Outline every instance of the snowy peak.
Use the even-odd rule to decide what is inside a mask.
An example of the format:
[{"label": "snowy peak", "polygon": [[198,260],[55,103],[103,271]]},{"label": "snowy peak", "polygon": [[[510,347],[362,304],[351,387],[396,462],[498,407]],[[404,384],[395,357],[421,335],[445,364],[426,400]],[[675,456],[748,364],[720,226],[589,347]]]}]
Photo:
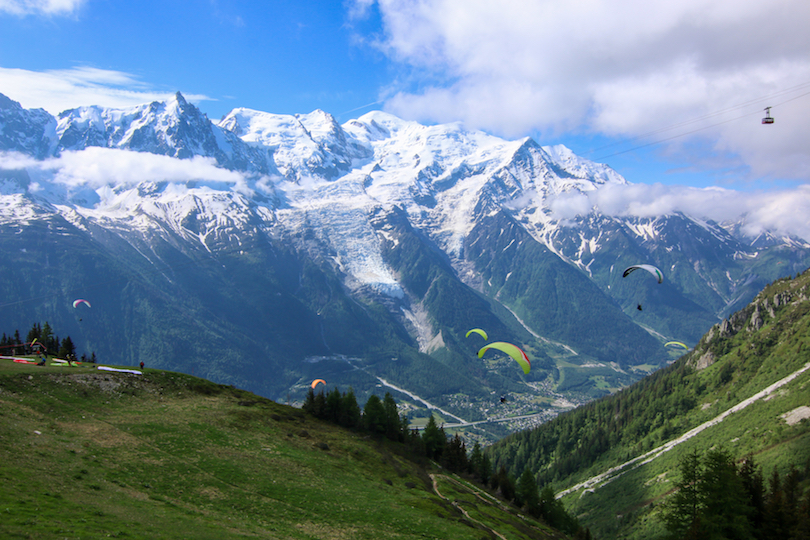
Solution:
[{"label": "snowy peak", "polygon": [[623,184],[629,183],[624,178],[615,171],[606,165],[594,162],[576,155],[568,148],[563,145],[556,145],[552,146],[543,146],[543,150],[548,154],[550,160],[558,165],[561,170],[572,177],[591,180],[595,184],[603,185],[608,183]]},{"label": "snowy peak", "polygon": [[144,152],[183,159],[199,156],[214,158],[221,167],[239,170],[254,171],[265,174],[271,171],[266,152],[251,149],[236,136],[217,127],[198,108],[191,104],[178,92],[171,101],[156,102],[126,109],[111,109],[92,106],[68,110],[59,115],[56,131],[56,152],[69,151],[78,151],[94,146]]},{"label": "snowy peak", "polygon": [[56,125],[55,119],[43,109],[26,110],[20,104],[0,93],[0,150],[16,151],[40,159],[49,155]]},{"label": "snowy peak", "polygon": [[253,147],[266,149],[271,154],[275,168],[286,178],[297,182],[304,178],[319,177],[334,179],[350,170],[354,159],[361,159],[371,154],[369,149],[348,138],[341,127],[332,116],[322,111],[315,111],[307,115],[281,115],[262,112],[244,108],[238,108],[233,110],[216,125],[224,131],[238,137],[247,144]]},{"label": "snowy peak", "polygon": [[107,109],[96,107],[83,107],[66,111],[60,114],[57,130],[59,140],[57,150],[80,150],[90,146],[101,146],[146,152],[180,158],[188,158],[194,155],[212,156],[218,150],[210,121],[197,108],[191,105],[178,93],[173,100],[166,102],[156,102],[128,109]]}]

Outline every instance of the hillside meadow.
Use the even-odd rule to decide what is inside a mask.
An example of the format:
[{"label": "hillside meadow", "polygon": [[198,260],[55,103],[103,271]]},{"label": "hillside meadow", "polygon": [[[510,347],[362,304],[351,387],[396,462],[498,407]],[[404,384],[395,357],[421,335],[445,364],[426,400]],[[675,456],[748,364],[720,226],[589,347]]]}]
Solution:
[{"label": "hillside meadow", "polygon": [[91,368],[41,367],[0,360],[0,536],[4,538],[81,539],[97,538],[194,539],[263,538],[318,539],[441,538],[468,539],[503,538],[565,538],[543,524],[524,516],[478,487],[427,462],[418,464],[405,458],[401,446],[318,421],[302,411],[238,389],[179,373],[148,369],[141,375],[97,371]]}]

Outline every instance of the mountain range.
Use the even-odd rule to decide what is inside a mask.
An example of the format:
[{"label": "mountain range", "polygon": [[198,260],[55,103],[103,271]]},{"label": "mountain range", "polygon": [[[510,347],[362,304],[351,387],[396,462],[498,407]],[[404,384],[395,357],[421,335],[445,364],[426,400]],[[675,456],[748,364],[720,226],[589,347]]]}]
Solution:
[{"label": "mountain range", "polygon": [[[361,398],[381,386],[395,392],[415,420],[433,409],[447,422],[467,426],[471,436],[499,436],[630,384],[678,357],[663,344],[673,339],[693,346],[710,327],[749,302],[768,282],[810,267],[810,242],[766,232],[750,239],[739,222],[714,223],[681,213],[650,218],[611,216],[592,209],[574,218],[557,216],[553,202],[570,195],[629,183],[609,167],[579,157],[563,146],[541,146],[531,138],[509,141],[455,124],[425,126],[376,111],[340,125],[325,111],[285,116],[240,108],[214,122],[178,93],[172,100],[126,109],[82,107],[53,116],[0,96],[0,329],[9,334],[45,320],[75,343],[78,351],[121,365],[145,364],[199,375],[280,401],[299,402],[315,377],[330,385],[352,386]],[[485,329],[490,340],[519,343],[533,361],[527,376],[507,357],[488,352],[481,360],[475,354],[486,341],[466,332],[473,327]],[[641,271],[622,278],[622,269],[639,262],[658,266],[666,277],[661,285]],[[93,307],[71,305],[82,297]]]}]

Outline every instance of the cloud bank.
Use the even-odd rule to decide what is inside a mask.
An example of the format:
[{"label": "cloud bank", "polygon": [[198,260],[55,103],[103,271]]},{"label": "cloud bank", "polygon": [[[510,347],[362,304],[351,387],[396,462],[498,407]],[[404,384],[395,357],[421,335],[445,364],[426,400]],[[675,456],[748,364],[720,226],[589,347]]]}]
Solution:
[{"label": "cloud bank", "polygon": [[[684,0],[677,2],[650,2],[643,0],[502,0],[355,0],[349,16],[363,17],[376,7],[383,22],[383,33],[373,44],[410,71],[386,90],[386,109],[399,116],[426,122],[463,121],[469,126],[512,137],[538,132],[548,138],[564,132],[594,133],[621,138],[632,138],[655,132],[641,139],[642,143],[675,137],[664,149],[675,153],[700,145],[704,164],[732,154],[756,177],[810,180],[810,122],[810,33],[805,30],[810,17],[810,4],[805,0]],[[777,123],[766,127],[759,123],[765,106],[772,106]],[[698,122],[681,125],[692,118]]]},{"label": "cloud bank", "polygon": [[[761,192],[744,192],[714,187],[698,188],[657,184],[620,184],[610,183],[588,192],[567,192],[550,198],[546,201],[555,218],[562,221],[586,215],[595,209],[608,216],[651,218],[680,212],[701,219],[719,222],[743,222],[742,232],[750,236],[756,236],[765,231],[796,237],[810,242],[810,186],[805,185],[792,189]],[[105,193],[112,187],[133,187],[143,182],[163,182],[181,184],[192,182],[219,190],[231,190],[250,196],[257,190],[266,193],[273,192],[271,178],[256,179],[218,167],[213,159],[199,156],[189,159],[179,159],[166,156],[115,149],[90,147],[80,151],[65,152],[60,157],[39,160],[14,152],[0,152],[0,169],[11,170],[27,169],[31,178],[30,191],[42,193],[54,188],[61,194],[85,193],[89,190]]]},{"label": "cloud bank", "polygon": [[198,156],[188,159],[181,159],[148,153],[98,147],[90,147],[80,151],[68,151],[57,157],[39,160],[14,152],[0,152],[0,169],[11,170],[27,169],[33,182],[31,189],[37,191],[46,191],[50,183],[62,189],[96,189],[108,186],[123,187],[133,187],[142,182],[167,182],[171,183],[208,182],[242,190],[248,181],[243,174],[218,167],[213,158]]},{"label": "cloud bank", "polygon": [[719,223],[730,222],[742,222],[742,232],[753,238],[765,231],[797,237],[810,242],[810,186],[803,185],[793,189],[762,192],[743,192],[714,187],[698,188],[657,184],[633,184],[619,185],[611,184],[589,192],[569,192],[549,199],[549,206],[557,219],[566,220],[585,215],[595,209],[609,216],[619,216],[649,218],[680,213]]}]

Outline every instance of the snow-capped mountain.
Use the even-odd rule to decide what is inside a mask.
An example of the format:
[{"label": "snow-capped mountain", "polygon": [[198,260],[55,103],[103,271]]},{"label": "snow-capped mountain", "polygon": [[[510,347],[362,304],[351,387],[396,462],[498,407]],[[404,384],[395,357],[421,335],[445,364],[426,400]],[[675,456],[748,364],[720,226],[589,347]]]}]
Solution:
[{"label": "snow-capped mountain", "polygon": [[[334,380],[368,391],[383,378],[462,411],[449,396],[508,391],[570,390],[589,395],[633,381],[642,372],[671,359],[661,343],[671,339],[695,342],[714,323],[751,299],[766,282],[808,267],[810,250],[802,239],[745,241],[734,224],[720,225],[682,214],[647,219],[611,217],[592,210],[562,220],[553,207],[568,196],[629,183],[609,167],[580,158],[563,146],[542,146],[529,138],[511,141],[452,125],[425,126],[376,111],[341,125],[323,111],[291,116],[238,108],[214,123],[178,93],[171,101],[118,110],[90,106],[66,111],[55,118],[0,96],[0,238],[3,244],[2,323],[6,332],[41,319],[60,322],[83,347],[94,348],[126,365],[140,362],[200,373],[272,396],[299,395],[310,374],[332,373]],[[463,336],[469,328],[486,326],[494,339],[520,341],[536,359],[531,376],[521,379],[508,365],[476,359],[477,343]],[[94,289],[107,310],[94,324],[80,324],[62,296]],[[664,284],[621,276],[622,268],[640,262],[658,265],[667,276]]]}]

